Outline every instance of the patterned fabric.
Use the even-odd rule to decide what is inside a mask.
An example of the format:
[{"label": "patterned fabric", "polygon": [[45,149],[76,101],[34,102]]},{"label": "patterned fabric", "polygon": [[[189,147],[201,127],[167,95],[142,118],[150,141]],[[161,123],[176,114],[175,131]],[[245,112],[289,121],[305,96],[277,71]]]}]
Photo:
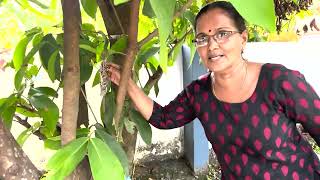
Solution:
[{"label": "patterned fabric", "polygon": [[219,101],[211,92],[211,79],[208,74],[199,79],[194,81],[189,85],[172,101],[166,106],[162,107],[155,102],[152,115],[149,121],[153,126],[162,129],[169,129],[182,126],[190,122],[197,117],[201,122],[204,128],[206,136],[211,143],[222,169],[222,179],[303,179],[319,179],[320,175],[320,167],[318,158],[307,141],[301,136],[296,127],[296,123],[301,123],[303,126],[315,140],[319,147],[320,144],[320,99],[312,87],[307,83],[302,74],[297,71],[290,70],[282,65],[266,63],[262,67],[257,85],[253,94],[245,101],[241,103],[228,103]]}]

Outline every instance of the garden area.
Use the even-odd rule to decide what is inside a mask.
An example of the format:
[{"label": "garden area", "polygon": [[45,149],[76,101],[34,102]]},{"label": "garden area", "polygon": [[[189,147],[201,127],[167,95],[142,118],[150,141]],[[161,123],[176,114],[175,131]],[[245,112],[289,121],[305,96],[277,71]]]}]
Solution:
[{"label": "garden area", "polygon": [[[167,131],[156,129],[149,124],[127,95],[128,84],[130,77],[146,94],[164,105],[183,89],[183,63],[187,62],[188,67],[201,63],[194,44],[195,34],[195,18],[202,6],[215,0],[61,0],[0,0],[0,82],[2,89],[0,93],[0,179],[58,179],[111,179],[120,180],[139,179],[156,180],[179,179],[183,180],[196,179],[221,179],[220,166],[211,146],[208,146],[209,156],[207,160],[208,165],[204,173],[197,174],[194,166],[185,154],[188,149],[184,145],[184,135],[187,131],[183,128]],[[297,58],[302,57],[308,59],[302,69],[312,84],[319,84],[317,72],[317,55],[320,38],[320,0],[240,0],[229,0],[245,19],[249,36],[248,47],[243,54],[250,59],[258,59],[266,58],[272,62],[280,62],[293,68],[302,67]],[[121,78],[118,87],[109,80],[106,63],[113,62],[121,67]],[[299,131],[310,144],[315,152],[320,156],[320,149],[307,132],[298,124]],[[315,86],[315,90],[320,94],[320,87]]]}]

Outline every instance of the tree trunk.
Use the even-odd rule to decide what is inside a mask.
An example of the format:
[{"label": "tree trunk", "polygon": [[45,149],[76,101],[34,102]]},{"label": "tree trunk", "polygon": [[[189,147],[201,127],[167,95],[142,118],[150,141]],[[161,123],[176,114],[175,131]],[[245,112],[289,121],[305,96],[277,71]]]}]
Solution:
[{"label": "tree trunk", "polygon": [[[64,31],[64,76],[63,83],[64,81],[63,96],[62,120],[61,141],[63,146],[76,138],[76,132],[79,107],[80,80],[79,50],[79,38],[81,22],[81,17],[79,1],[77,0],[62,0],[63,17]],[[85,180],[90,179],[90,173],[89,173],[87,160],[84,160],[77,168],[67,179],[81,179]]]},{"label": "tree trunk", "polygon": [[63,93],[62,121],[62,126],[61,139],[63,146],[76,138],[76,132],[77,122],[79,103],[80,81],[80,76],[79,53],[79,42],[80,20],[80,9],[78,0],[63,0],[62,3],[63,13],[64,35],[64,68],[63,80],[64,84]]},{"label": "tree trunk", "polygon": [[21,179],[25,179],[36,180],[40,179],[41,174],[40,172],[33,164],[23,151],[14,138],[11,133],[4,125],[2,119],[0,119],[0,179],[10,180]]}]

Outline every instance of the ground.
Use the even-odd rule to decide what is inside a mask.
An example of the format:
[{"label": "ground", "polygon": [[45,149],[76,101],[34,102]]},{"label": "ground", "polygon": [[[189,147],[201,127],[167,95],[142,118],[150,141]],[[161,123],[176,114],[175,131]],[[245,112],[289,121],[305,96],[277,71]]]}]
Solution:
[{"label": "ground", "polygon": [[183,157],[178,159],[170,159],[162,161],[156,161],[146,162],[141,164],[137,164],[134,169],[134,174],[133,179],[136,180],[198,180],[196,179],[203,180],[201,179],[208,180],[206,179],[215,180],[220,179],[220,168],[215,158],[214,154],[210,153],[211,154],[209,162],[209,172],[201,176],[197,176],[193,174],[193,172],[187,162]]}]

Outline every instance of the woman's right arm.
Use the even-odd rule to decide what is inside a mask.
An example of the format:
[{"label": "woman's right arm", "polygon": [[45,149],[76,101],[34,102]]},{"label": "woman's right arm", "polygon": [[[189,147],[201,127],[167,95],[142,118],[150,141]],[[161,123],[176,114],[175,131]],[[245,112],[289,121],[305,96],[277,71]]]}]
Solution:
[{"label": "woman's right arm", "polygon": [[[140,89],[130,77],[127,88],[127,91],[129,96],[136,108],[146,120],[149,120],[151,116],[153,109],[153,100],[145,94],[141,88]],[[113,82],[114,84],[119,85],[120,81],[120,67],[117,65],[112,63],[108,63],[110,64],[107,64],[107,72],[109,80]]]}]

